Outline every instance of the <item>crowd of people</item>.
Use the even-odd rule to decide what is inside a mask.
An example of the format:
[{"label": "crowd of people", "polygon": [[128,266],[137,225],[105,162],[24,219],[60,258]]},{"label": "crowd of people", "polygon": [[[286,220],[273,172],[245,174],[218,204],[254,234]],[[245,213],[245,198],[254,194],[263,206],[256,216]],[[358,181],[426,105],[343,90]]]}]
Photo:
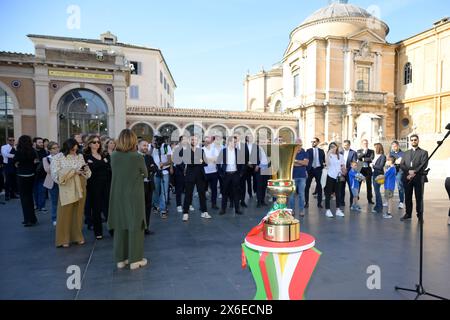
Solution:
[{"label": "crowd of people", "polygon": [[[227,209],[232,208],[236,215],[242,215],[250,199],[256,198],[256,208],[267,207],[267,201],[274,201],[267,193],[267,182],[272,176],[270,149],[283,142],[281,137],[270,143],[267,139],[260,138],[255,143],[251,135],[236,134],[230,137],[208,136],[201,140],[196,136],[180,136],[178,143],[169,143],[157,132],[151,141],[138,137],[130,129],[124,129],[116,140],[106,136],[76,134],[64,142],[60,150],[59,143],[38,137],[20,136],[17,145],[11,136],[1,148],[0,192],[5,189],[5,200],[20,198],[23,215],[23,226],[28,227],[38,224],[37,213],[46,213],[46,199],[50,198],[52,222],[56,229],[55,242],[57,247],[67,248],[72,244],[84,244],[83,225],[92,230],[97,241],[103,239],[105,227],[114,239],[114,250],[118,269],[130,265],[131,270],[144,266],[148,263],[143,256],[143,235],[155,233],[149,229],[152,213],[158,214],[163,219],[168,218],[170,202],[175,201],[176,211],[182,215],[182,221],[187,222],[194,211],[193,198],[198,196],[201,219],[209,219],[213,217],[208,209],[217,210],[219,216],[227,214]],[[295,215],[303,216],[310,203],[310,190],[313,179],[316,185],[313,194],[317,201],[317,207],[321,210],[324,196],[325,217],[345,217],[346,193],[348,189],[350,212],[361,213],[360,186],[366,185],[367,200],[373,214],[380,214],[387,219],[392,218],[395,205],[393,200],[396,189],[399,196],[398,210],[406,209],[401,221],[412,219],[413,204],[412,197],[415,192],[417,218],[423,218],[423,193],[429,154],[419,147],[419,136],[410,136],[411,149],[403,153],[397,141],[393,141],[389,152],[385,153],[383,145],[378,143],[370,150],[368,140],[362,140],[360,150],[353,150],[348,139],[341,144],[333,142],[328,144],[328,151],[320,147],[320,139],[314,138],[311,142],[311,148],[305,149],[301,139],[296,140],[297,147],[292,175],[296,187],[287,204]],[[446,187],[450,197],[450,180],[446,179]],[[334,198],[336,205],[334,215],[331,205]],[[381,191],[383,186],[384,200]]]}]

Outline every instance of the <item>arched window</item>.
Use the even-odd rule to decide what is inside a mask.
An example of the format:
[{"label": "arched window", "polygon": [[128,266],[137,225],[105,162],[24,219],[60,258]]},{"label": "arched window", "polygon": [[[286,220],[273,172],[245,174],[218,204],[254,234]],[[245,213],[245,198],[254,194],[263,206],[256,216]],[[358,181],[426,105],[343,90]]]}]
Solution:
[{"label": "arched window", "polygon": [[138,123],[132,127],[132,131],[139,137],[144,139],[148,142],[152,142],[153,136],[153,130],[148,124],[142,123]]},{"label": "arched window", "polygon": [[101,96],[93,91],[84,89],[75,89],[66,93],[60,100],[58,104],[59,116],[59,139],[61,143],[73,135],[82,133],[89,134],[107,135],[108,133],[107,117],[108,113],[108,108],[106,103]]},{"label": "arched window", "polygon": [[209,129],[207,134],[210,136],[214,136],[217,139],[219,139],[219,143],[223,143],[226,141],[228,134],[228,129],[222,126],[217,125]]},{"label": "arched window", "polygon": [[160,126],[158,130],[161,135],[161,136],[166,137],[167,140],[165,141],[172,142],[178,142],[180,133],[176,126],[172,124],[165,124],[161,126]]},{"label": "arched window", "polygon": [[404,84],[406,85],[412,83],[412,64],[409,62],[405,64],[404,69]]},{"label": "arched window", "polygon": [[295,142],[295,135],[293,131],[289,128],[281,128],[279,132],[279,137],[283,139],[281,140],[286,143],[290,144]]},{"label": "arched window", "polygon": [[199,138],[199,142],[201,142],[204,136],[204,131],[202,127],[198,125],[194,124],[190,124],[192,125],[187,126],[185,130],[185,134],[189,136],[196,136]]},{"label": "arched window", "polygon": [[4,90],[0,86],[0,140],[2,144],[5,142],[8,137],[14,137],[13,113],[13,104],[12,97]]}]

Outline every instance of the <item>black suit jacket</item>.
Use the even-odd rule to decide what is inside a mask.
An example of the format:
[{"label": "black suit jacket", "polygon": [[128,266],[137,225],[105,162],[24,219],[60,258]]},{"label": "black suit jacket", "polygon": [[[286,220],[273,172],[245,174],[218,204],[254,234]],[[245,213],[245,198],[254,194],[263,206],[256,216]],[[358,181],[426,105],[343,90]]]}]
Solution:
[{"label": "black suit jacket", "polygon": [[400,167],[404,174],[404,180],[409,174],[409,170],[413,170],[416,171],[416,176],[424,179],[424,182],[427,182],[426,175],[425,177],[424,173],[428,166],[428,152],[418,147],[416,151],[410,150],[406,151],[403,156]]},{"label": "black suit jacket", "polygon": [[186,161],[185,174],[185,181],[191,181],[195,180],[195,177],[199,177],[206,180],[206,176],[205,174],[204,167],[208,165],[205,160],[206,159],[203,148],[197,147],[193,150],[190,146],[185,152],[191,155],[189,161]]},{"label": "black suit jacket", "polygon": [[368,149],[366,153],[365,153],[363,149],[357,150],[357,154],[358,162],[362,162],[366,167],[361,168],[361,173],[365,175],[370,174],[371,176],[372,172],[372,168],[370,166],[375,156],[375,151],[370,149]]},{"label": "black suit jacket", "polygon": [[149,180],[151,185],[155,184],[154,183],[153,178],[158,169],[156,164],[151,154],[145,154],[144,157],[145,164],[148,172],[148,180]]},{"label": "black suit jacket", "polygon": [[384,169],[386,162],[386,157],[383,153],[377,160],[375,164],[374,162],[373,169],[373,171],[376,176],[385,174],[384,173]]},{"label": "black suit jacket", "polygon": [[[311,171],[313,168],[314,152],[313,148],[311,148],[307,150],[307,151],[309,162],[307,167],[307,171]],[[319,161],[320,165],[320,169],[323,169],[325,165],[325,153],[323,149],[319,148],[318,147]]]}]

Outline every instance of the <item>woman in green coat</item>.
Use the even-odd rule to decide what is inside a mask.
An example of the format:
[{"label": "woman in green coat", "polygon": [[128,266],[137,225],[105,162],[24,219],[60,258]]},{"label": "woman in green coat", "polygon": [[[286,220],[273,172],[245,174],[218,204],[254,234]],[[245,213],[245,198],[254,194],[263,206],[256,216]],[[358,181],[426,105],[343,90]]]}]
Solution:
[{"label": "woman in green coat", "polygon": [[121,132],[117,141],[116,151],[111,154],[111,161],[112,179],[110,192],[108,226],[110,230],[114,230],[114,250],[117,266],[120,270],[130,263],[130,269],[135,269],[147,265],[147,260],[143,257],[144,249],[144,231],[146,228],[145,216],[144,179],[148,175],[144,159],[141,155],[137,153],[137,137],[131,130],[126,129]]}]

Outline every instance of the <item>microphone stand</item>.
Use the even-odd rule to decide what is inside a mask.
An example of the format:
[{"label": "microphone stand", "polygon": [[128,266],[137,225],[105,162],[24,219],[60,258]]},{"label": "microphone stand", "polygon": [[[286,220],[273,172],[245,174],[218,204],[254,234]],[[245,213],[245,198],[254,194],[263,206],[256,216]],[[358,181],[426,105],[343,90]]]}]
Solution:
[{"label": "microphone stand", "polygon": [[[411,292],[415,292],[416,294],[415,301],[421,296],[426,295],[439,299],[444,300],[449,300],[441,296],[436,295],[426,291],[423,285],[423,219],[423,211],[419,218],[419,222],[420,230],[419,229],[420,237],[420,252],[419,275],[419,284],[416,284],[416,289],[411,289],[395,286],[395,291],[399,290]],[[446,126],[446,130],[449,130],[443,140],[437,142],[438,145],[429,157],[427,163],[430,162],[429,161],[450,135],[450,123]],[[417,171],[418,172],[424,169],[424,164],[422,164]],[[426,169],[423,174],[425,176],[429,173],[430,169]],[[423,199],[423,191],[421,196]]]}]

